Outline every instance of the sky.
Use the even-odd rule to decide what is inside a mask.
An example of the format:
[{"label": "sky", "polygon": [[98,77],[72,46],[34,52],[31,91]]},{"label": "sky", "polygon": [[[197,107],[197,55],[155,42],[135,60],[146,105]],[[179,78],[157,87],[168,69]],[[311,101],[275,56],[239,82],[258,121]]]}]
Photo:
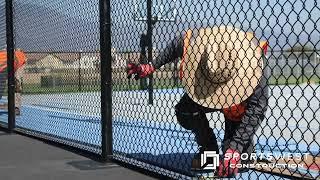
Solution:
[{"label": "sky", "polygon": [[[320,47],[320,27],[320,3],[315,0],[265,0],[261,1],[243,0],[221,0],[217,1],[209,0],[181,0],[179,1],[153,0],[153,16],[159,16],[161,12],[165,12],[168,9],[176,9],[177,14],[175,22],[160,22],[155,24],[153,31],[153,46],[158,49],[164,48],[168,42],[178,34],[190,28],[219,25],[223,24],[228,25],[232,25],[247,31],[254,31],[259,39],[270,41],[270,46],[275,49],[286,49],[293,45],[298,41],[303,44],[307,42],[312,42],[315,46]],[[55,49],[60,51],[99,50],[99,9],[98,0],[14,0],[16,44],[31,51],[47,51]],[[138,51],[140,34],[147,31],[146,22],[139,22],[134,20],[134,15],[136,8],[140,8],[141,14],[146,14],[146,0],[112,0],[112,30],[113,34],[112,39],[113,47],[120,51]],[[5,16],[4,15],[4,0],[0,0],[0,47],[3,46]],[[173,18],[173,12],[169,16]]]},{"label": "sky", "polygon": [[[266,0],[262,1],[240,0],[235,1],[229,0],[212,1],[206,0],[200,0],[196,1],[188,0],[183,1],[176,1],[176,5],[171,2],[171,8],[175,7],[177,10],[176,22],[157,23],[154,28],[155,41],[163,41],[163,34],[172,33],[166,29],[172,29],[179,32],[189,28],[209,26],[220,25],[232,25],[247,31],[254,31],[260,40],[269,40],[272,47],[279,49],[288,48],[288,44],[292,46],[298,41],[303,44],[310,41],[319,46],[320,36],[320,2],[313,0]],[[126,1],[116,0],[118,8],[114,9],[113,17],[119,22],[121,22],[119,9],[125,4],[126,7],[134,7],[132,1]],[[154,0],[155,8],[161,7],[161,4],[165,4],[165,0]],[[135,0],[140,2],[144,2],[144,13],[146,13],[146,2],[141,0]],[[129,19],[131,15],[126,14],[126,19]],[[127,8],[127,11],[135,11],[131,8]],[[154,12],[159,12],[159,10],[154,9]],[[129,39],[125,35],[123,39]],[[116,33],[119,28],[115,29]]]}]

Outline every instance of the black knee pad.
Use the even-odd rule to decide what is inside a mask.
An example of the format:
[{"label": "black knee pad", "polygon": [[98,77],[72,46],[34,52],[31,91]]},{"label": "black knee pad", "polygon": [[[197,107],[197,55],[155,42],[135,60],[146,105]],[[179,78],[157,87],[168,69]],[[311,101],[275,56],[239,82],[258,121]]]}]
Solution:
[{"label": "black knee pad", "polygon": [[175,112],[176,114],[177,120],[182,127],[188,130],[192,130],[197,126],[199,122],[198,120],[201,114],[201,112],[182,112],[178,110],[180,109],[175,108]]}]

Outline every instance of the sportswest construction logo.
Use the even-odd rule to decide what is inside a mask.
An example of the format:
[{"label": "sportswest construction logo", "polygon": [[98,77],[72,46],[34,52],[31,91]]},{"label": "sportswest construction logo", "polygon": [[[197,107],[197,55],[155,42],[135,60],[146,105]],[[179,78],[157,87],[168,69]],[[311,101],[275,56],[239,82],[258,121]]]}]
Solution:
[{"label": "sportswest construction logo", "polygon": [[[216,151],[204,151],[203,155],[202,153],[201,156],[201,167],[203,167],[203,169],[207,169],[211,170],[209,169],[215,170],[219,165],[219,154],[216,154]],[[212,158],[212,160],[213,160],[211,164],[206,162],[208,158]]]},{"label": "sportswest construction logo", "polygon": [[[284,153],[277,155],[275,155],[271,153],[251,153],[250,155],[246,153],[242,153],[240,156],[241,161],[252,161],[256,162],[258,160],[263,160],[271,162],[276,159],[301,161],[306,160],[307,160],[309,153]],[[241,162],[238,164],[231,164],[230,167],[233,168],[268,168],[266,167],[273,168],[305,168],[303,164],[298,164],[280,163],[274,162],[276,163],[263,163],[245,164],[241,164]],[[219,165],[219,155],[218,153],[217,155],[215,151],[204,151],[204,152],[201,156],[201,167],[204,169],[212,170],[216,170]],[[232,158],[236,158],[238,159],[239,157],[234,157],[230,154],[226,154],[224,158],[225,160],[229,160]],[[207,162],[208,158],[212,158],[211,164]]]}]

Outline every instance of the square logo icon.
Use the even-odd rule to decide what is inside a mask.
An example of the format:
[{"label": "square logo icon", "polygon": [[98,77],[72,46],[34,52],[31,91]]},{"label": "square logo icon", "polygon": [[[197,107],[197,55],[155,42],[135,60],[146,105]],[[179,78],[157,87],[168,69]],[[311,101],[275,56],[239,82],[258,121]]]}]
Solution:
[{"label": "square logo icon", "polygon": [[[201,166],[203,169],[210,170],[216,170],[216,169],[219,165],[219,154],[216,154],[216,151],[204,151],[201,155]],[[212,161],[208,162],[208,158],[212,158]]]}]

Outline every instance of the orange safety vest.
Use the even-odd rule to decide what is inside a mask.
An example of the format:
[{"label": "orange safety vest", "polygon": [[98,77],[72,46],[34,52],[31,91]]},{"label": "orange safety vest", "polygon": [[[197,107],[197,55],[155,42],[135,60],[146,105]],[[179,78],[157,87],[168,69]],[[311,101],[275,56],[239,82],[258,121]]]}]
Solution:
[{"label": "orange safety vest", "polygon": [[[227,119],[236,122],[240,122],[245,113],[246,109],[246,105],[245,102],[242,102],[242,103],[230,106],[221,110]],[[184,78],[183,77],[183,67],[188,46],[190,45],[190,41],[192,33],[192,31],[190,30],[188,30],[184,38],[184,43],[183,54],[181,60],[179,75],[180,79]],[[259,45],[263,51],[263,53],[265,56],[267,52],[268,42],[266,41],[261,41]],[[248,37],[252,36],[253,38],[253,34],[251,33],[247,33]]]},{"label": "orange safety vest", "polygon": [[228,120],[232,121],[239,122],[241,121],[243,116],[244,116],[246,109],[246,105],[243,101],[242,103],[230,106],[231,107],[225,108],[222,110],[224,115]]},{"label": "orange safety vest", "polygon": [[[22,50],[18,49],[14,51],[14,71],[15,73],[17,69],[23,66],[26,62],[26,56],[24,52]],[[4,72],[7,68],[7,51],[5,50],[1,50],[0,53],[0,72]]]}]

